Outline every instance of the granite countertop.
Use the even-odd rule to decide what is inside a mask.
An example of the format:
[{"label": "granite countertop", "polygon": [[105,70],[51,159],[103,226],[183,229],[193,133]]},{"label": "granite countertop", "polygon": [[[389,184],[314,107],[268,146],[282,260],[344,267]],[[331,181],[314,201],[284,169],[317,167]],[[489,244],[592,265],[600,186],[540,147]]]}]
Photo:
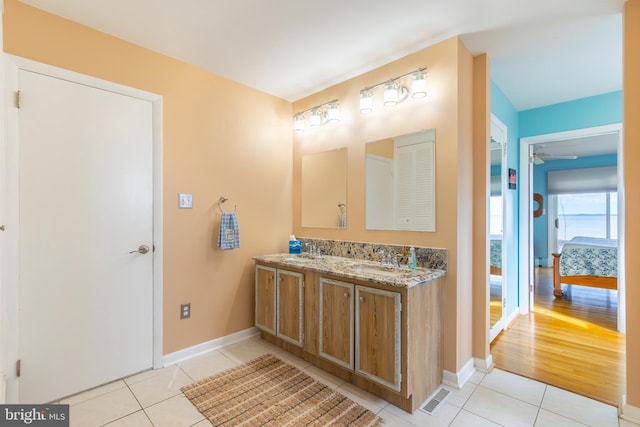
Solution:
[{"label": "granite countertop", "polygon": [[384,266],[379,262],[351,258],[322,255],[318,256],[306,254],[294,254],[283,253],[252,257],[255,261],[287,267],[328,274],[344,278],[378,283],[401,288],[409,288],[438,278],[447,274],[445,270],[422,268],[411,270],[404,266],[398,267]]}]

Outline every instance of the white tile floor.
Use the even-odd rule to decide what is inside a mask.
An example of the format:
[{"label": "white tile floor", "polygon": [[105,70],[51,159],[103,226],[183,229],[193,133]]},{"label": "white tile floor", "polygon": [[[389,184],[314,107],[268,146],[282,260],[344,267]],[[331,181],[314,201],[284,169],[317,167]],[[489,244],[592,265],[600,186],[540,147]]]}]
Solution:
[{"label": "white tile floor", "polygon": [[108,426],[115,427],[184,427],[191,426],[202,427],[211,425],[180,392],[180,387],[242,363],[266,353],[272,353],[303,370],[311,376],[346,395],[382,417],[386,426],[441,426],[464,427],[518,426],[555,427],[561,426],[630,427],[635,425],[618,419],[616,408],[534,381],[495,369],[489,374],[476,373],[461,390],[450,389],[451,393],[432,416],[419,410],[412,415],[315,367],[258,338],[254,338],[160,370],[149,371],[76,395],[60,402],[70,404],[70,423],[72,427]]}]

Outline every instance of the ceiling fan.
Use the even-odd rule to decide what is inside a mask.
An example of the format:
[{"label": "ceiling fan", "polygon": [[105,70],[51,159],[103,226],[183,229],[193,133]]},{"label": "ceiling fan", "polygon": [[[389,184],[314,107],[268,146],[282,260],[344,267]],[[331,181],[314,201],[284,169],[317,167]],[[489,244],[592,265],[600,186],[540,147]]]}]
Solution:
[{"label": "ceiling fan", "polygon": [[576,155],[557,155],[546,153],[542,151],[534,151],[532,155],[532,160],[535,165],[543,164],[545,160],[573,160],[579,157]]}]

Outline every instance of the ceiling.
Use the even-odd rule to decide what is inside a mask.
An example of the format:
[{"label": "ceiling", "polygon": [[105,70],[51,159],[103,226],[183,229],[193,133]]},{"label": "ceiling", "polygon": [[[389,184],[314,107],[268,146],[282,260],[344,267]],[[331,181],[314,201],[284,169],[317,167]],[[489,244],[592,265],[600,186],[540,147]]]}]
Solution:
[{"label": "ceiling", "polygon": [[517,111],[622,89],[622,0],[326,0],[322,2],[306,0],[115,0],[104,1],[68,0],[21,0],[26,3],[158,52],[171,56],[259,90],[290,101],[294,101],[458,34],[473,54],[488,53],[491,58],[491,78],[507,96]]},{"label": "ceiling", "polygon": [[[592,156],[614,154],[618,152],[619,132],[611,132],[566,139],[550,141],[533,145],[533,152],[542,154],[544,162],[551,162],[564,159],[553,159],[553,157],[574,156],[581,158]],[[497,144],[492,144],[490,154],[491,165],[493,166],[501,164],[502,156],[501,147]]]},{"label": "ceiling", "polygon": [[617,132],[609,133],[562,140],[543,143],[535,144],[534,151],[550,156],[574,156],[583,157],[617,153],[619,135]]}]

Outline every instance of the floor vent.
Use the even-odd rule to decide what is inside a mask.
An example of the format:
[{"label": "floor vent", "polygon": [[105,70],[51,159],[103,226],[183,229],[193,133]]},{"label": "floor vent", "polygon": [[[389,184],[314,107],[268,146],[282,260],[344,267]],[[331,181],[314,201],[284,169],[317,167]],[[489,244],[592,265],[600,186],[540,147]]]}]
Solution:
[{"label": "floor vent", "polygon": [[423,405],[420,409],[425,412],[431,415],[435,414],[441,405],[450,393],[450,391],[445,389],[440,389],[436,394]]}]

